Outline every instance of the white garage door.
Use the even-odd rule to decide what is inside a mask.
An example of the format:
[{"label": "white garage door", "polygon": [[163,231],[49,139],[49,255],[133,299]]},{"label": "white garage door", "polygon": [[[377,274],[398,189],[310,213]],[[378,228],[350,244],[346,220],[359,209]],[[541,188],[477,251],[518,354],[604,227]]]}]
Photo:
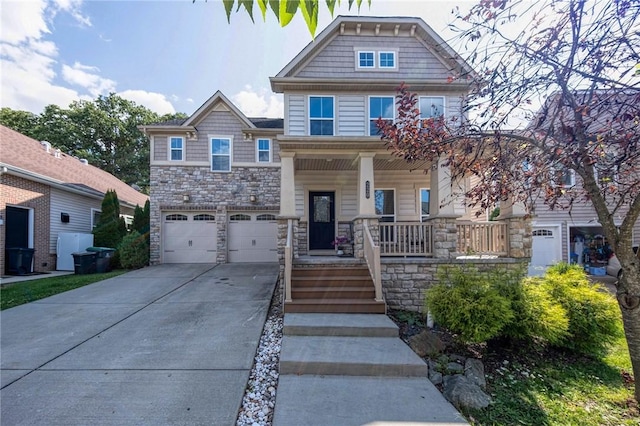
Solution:
[{"label": "white garage door", "polygon": [[206,213],[180,212],[163,213],[163,263],[216,263],[217,236],[217,228],[214,214]]},{"label": "white garage door", "polygon": [[265,213],[237,213],[229,215],[229,228],[228,232],[229,250],[229,263],[254,262],[277,262],[277,223],[275,214]]},{"label": "white garage door", "polygon": [[561,236],[559,227],[533,227],[532,240],[532,256],[529,268],[529,275],[542,275],[548,267],[562,260],[560,245]]}]

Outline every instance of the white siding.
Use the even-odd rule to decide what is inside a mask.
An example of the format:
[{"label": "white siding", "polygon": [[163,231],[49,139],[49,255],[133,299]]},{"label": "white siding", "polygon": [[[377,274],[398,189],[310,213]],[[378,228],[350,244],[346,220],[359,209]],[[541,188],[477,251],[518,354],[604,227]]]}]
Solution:
[{"label": "white siding", "polygon": [[348,96],[338,96],[338,134],[346,136],[358,136],[366,134],[366,124],[368,120],[365,115],[365,96],[358,96],[354,95]]},{"label": "white siding", "polygon": [[[51,201],[50,210],[51,214],[50,243],[50,253],[55,253],[58,233],[63,232],[69,232],[92,233],[91,222],[92,209],[101,210],[101,200],[67,192],[52,188],[51,191]],[[68,223],[61,222],[61,213],[69,213],[70,219]]]},{"label": "white siding", "polygon": [[305,95],[285,95],[286,103],[288,108],[287,121],[287,128],[286,130],[288,135],[305,135],[305,125],[306,121],[305,104]]}]

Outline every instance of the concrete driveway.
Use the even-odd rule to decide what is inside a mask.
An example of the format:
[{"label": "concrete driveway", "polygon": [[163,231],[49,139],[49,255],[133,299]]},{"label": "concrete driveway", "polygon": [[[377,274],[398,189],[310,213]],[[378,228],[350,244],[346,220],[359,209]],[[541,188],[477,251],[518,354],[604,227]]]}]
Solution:
[{"label": "concrete driveway", "polygon": [[231,425],[235,422],[278,274],[278,264],[240,264],[214,265],[191,264],[187,265],[160,265],[139,270],[42,300],[3,311],[0,315],[1,421],[2,425],[200,425]]}]

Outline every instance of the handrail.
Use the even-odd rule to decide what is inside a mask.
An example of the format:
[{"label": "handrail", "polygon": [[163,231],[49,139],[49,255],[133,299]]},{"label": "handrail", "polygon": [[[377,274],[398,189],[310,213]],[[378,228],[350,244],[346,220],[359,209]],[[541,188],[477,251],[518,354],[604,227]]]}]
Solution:
[{"label": "handrail", "polygon": [[385,256],[431,256],[433,252],[432,224],[421,222],[381,222],[379,225],[380,246],[381,254]]},{"label": "handrail", "polygon": [[462,253],[484,254],[491,255],[500,255],[504,256],[508,255],[508,226],[506,222],[497,221],[485,222],[460,221],[456,224],[458,240],[457,247],[457,252]]},{"label": "handrail", "polygon": [[292,272],[293,257],[292,242],[293,234],[293,219],[288,219],[286,244],[284,249],[285,265],[284,271],[285,289],[285,302],[292,302],[291,280]]},{"label": "handrail", "polygon": [[383,301],[381,279],[380,248],[379,246],[375,244],[369,228],[368,220],[363,220],[364,239],[364,257],[368,267],[374,283],[375,295],[375,301]]}]

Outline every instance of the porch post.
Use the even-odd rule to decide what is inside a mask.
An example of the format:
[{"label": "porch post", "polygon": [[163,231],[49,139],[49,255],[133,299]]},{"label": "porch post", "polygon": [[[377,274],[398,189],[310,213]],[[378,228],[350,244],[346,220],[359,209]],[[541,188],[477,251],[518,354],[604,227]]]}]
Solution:
[{"label": "porch post", "polygon": [[508,199],[500,204],[500,214],[497,219],[507,222],[508,229],[508,257],[525,259],[531,257],[532,241],[532,232],[531,219],[524,203]]},{"label": "porch post", "polygon": [[375,153],[369,152],[360,152],[358,158],[358,180],[357,184],[358,198],[358,216],[375,216],[374,191],[374,175],[373,158],[375,157]]},{"label": "porch post", "polygon": [[294,217],[296,214],[295,199],[295,177],[294,162],[295,152],[285,152],[280,152],[281,165],[280,200],[280,216],[287,217]]},{"label": "porch post", "polygon": [[455,256],[457,249],[457,228],[456,219],[462,215],[462,212],[456,211],[456,203],[458,195],[454,192],[454,186],[451,177],[450,168],[441,166],[443,162],[440,158],[432,167],[430,173],[431,177],[430,182],[430,217],[429,221],[432,225],[433,239],[433,254],[434,258],[442,258],[447,259]]}]

